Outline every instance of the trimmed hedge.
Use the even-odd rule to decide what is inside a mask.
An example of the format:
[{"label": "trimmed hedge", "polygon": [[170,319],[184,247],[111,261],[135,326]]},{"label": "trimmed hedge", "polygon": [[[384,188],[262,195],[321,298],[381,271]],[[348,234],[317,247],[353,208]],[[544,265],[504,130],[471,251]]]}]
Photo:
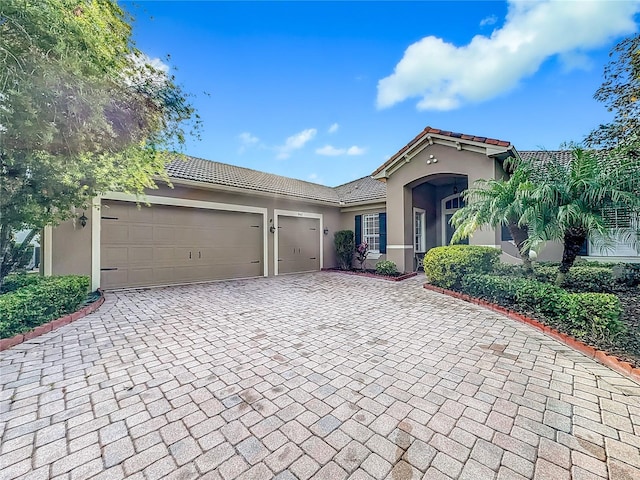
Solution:
[{"label": "trimmed hedge", "polygon": [[424,257],[423,263],[425,274],[428,278],[430,283],[443,288],[460,288],[462,279],[467,275],[487,273],[491,272],[498,261],[500,250],[490,247],[463,245],[435,247],[429,250]]},{"label": "trimmed hedge", "polygon": [[526,313],[532,313],[548,320],[555,326],[577,338],[597,340],[610,339],[624,331],[624,325],[621,321],[622,310],[619,299],[614,294],[600,293],[570,293],[561,288],[534,280],[522,278],[512,278],[501,276],[476,274],[465,277],[462,282],[461,291],[469,295]]},{"label": "trimmed hedge", "polygon": [[0,295],[0,338],[7,338],[31,329],[77,310],[80,305],[86,300],[90,284],[88,277],[80,276],[60,276],[58,277],[47,277],[9,293]]},{"label": "trimmed hedge", "polygon": [[[566,277],[563,287],[575,292],[612,292],[615,288],[615,282],[611,266],[603,266],[585,265],[577,264],[570,269]],[[554,283],[558,272],[558,266],[550,265],[536,266],[534,268],[535,276],[539,281]]]},{"label": "trimmed hedge", "polygon": [[33,274],[19,273],[8,275],[4,280],[2,286],[0,289],[0,293],[7,293],[15,291],[23,287],[34,284],[39,283],[45,278],[38,274]]}]

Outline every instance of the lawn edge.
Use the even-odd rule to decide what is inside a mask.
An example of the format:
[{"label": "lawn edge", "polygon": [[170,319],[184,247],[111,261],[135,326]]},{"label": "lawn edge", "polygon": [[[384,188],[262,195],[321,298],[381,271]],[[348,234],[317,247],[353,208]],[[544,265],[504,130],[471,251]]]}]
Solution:
[{"label": "lawn edge", "polygon": [[69,314],[36,327],[28,332],[16,335],[10,338],[0,339],[0,352],[57,329],[62,326],[73,322],[97,310],[105,302],[105,296],[103,290],[97,289],[100,297],[95,301],[75,312]]},{"label": "lawn edge", "polygon": [[428,290],[434,291],[440,293],[472,303],[476,304],[504,315],[513,320],[515,320],[533,327],[547,335],[557,340],[623,375],[640,384],[640,368],[635,368],[629,363],[621,360],[614,356],[586,344],[564,333],[558,331],[532,318],[515,311],[506,308],[462,293],[446,289],[425,283],[423,287]]},{"label": "lawn edge", "polygon": [[410,278],[417,276],[417,272],[412,272],[404,273],[396,277],[381,275],[365,272],[356,272],[352,271],[335,269],[331,268],[323,268],[322,271],[325,272],[334,272],[344,274],[366,277],[380,279],[384,280],[398,282]]}]

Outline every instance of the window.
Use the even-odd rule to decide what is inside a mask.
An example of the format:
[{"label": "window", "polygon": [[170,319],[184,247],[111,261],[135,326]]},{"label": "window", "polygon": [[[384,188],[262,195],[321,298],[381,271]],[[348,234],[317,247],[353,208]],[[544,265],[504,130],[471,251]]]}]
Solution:
[{"label": "window", "polygon": [[379,216],[378,214],[366,214],[362,216],[362,240],[367,243],[371,252],[376,253],[380,251],[380,239]]},{"label": "window", "polygon": [[421,253],[426,251],[426,229],[425,214],[425,210],[417,208],[414,208],[414,251]]}]

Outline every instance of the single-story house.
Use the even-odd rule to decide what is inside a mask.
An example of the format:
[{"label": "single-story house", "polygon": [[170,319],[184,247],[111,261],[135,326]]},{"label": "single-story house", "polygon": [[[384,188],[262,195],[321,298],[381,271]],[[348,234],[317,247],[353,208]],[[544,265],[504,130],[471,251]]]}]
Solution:
[{"label": "single-story house", "polygon": [[[94,199],[91,211],[82,212],[87,222],[69,221],[43,231],[43,269],[45,274],[90,274],[93,288],[145,287],[313,271],[336,266],[332,233],[349,228],[355,232],[357,242],[366,241],[371,249],[368,267],[385,258],[394,262],[400,271],[414,271],[422,254],[433,247],[448,244],[453,232],[448,220],[463,203],[460,193],[479,178],[499,178],[505,176],[502,166],[505,159],[516,154],[515,147],[506,141],[450,132],[427,127],[370,175],[336,187],[330,187],[226,164],[190,157],[172,162],[167,168],[174,188],[163,185],[147,192],[146,205],[138,205],[134,196],[113,192]],[[476,232],[470,240],[471,244],[501,247],[504,259],[517,261],[517,249],[501,229],[486,229]],[[583,253],[638,258],[637,253],[621,245],[617,251]],[[561,252],[559,244],[546,247],[541,258],[558,259]],[[546,152],[519,152],[524,157],[533,158]]]}]

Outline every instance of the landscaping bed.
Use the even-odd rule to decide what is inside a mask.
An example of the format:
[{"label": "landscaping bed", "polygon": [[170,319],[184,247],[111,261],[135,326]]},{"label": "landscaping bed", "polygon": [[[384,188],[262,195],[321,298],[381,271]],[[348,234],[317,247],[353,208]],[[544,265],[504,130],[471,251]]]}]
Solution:
[{"label": "landscaping bed", "polygon": [[46,324],[82,310],[95,303],[101,296],[100,292],[89,293],[89,278],[82,276],[64,276],[44,277],[32,274],[11,275],[6,278],[0,296],[0,339],[6,339],[35,330]]},{"label": "landscaping bed", "polygon": [[404,280],[408,278],[414,277],[418,274],[415,272],[402,273],[398,272],[387,274],[383,274],[379,273],[374,269],[364,269],[366,270],[356,269],[344,270],[336,268],[328,268],[322,270],[327,271],[338,272],[348,274],[375,278],[379,278],[392,281],[400,281]]},{"label": "landscaping bed", "polygon": [[621,264],[601,264],[581,262],[571,268],[561,289],[554,284],[558,264],[535,264],[533,274],[526,275],[522,267],[502,264],[498,262],[497,250],[488,247],[458,246],[433,248],[425,257],[425,272],[432,285],[462,294],[466,297],[479,299],[523,315],[589,346],[613,355],[635,367],[640,367],[640,272],[637,266]]}]

